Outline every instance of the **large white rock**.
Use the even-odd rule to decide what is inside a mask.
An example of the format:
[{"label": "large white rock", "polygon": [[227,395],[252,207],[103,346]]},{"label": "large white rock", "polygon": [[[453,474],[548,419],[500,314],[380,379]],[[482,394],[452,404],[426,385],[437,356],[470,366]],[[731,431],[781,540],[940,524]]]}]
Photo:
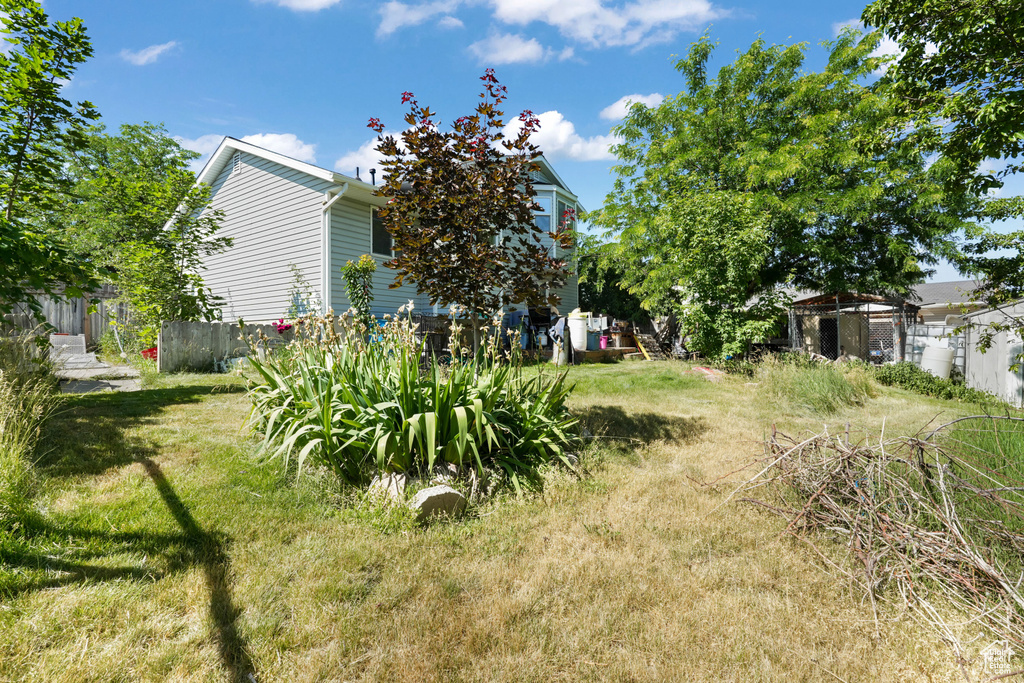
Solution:
[{"label": "large white rock", "polygon": [[467,504],[466,498],[458,491],[447,485],[438,485],[423,489],[416,493],[411,503],[411,508],[417,511],[417,521],[423,521],[433,516],[441,514],[455,514],[464,510]]}]

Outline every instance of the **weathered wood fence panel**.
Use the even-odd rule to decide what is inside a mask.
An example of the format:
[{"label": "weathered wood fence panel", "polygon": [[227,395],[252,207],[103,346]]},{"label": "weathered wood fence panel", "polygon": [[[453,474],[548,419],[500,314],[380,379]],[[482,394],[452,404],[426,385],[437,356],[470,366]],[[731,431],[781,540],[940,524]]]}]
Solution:
[{"label": "weathered wood fence panel", "polygon": [[[75,335],[85,334],[87,347],[94,348],[105,332],[110,328],[112,323],[125,320],[128,312],[127,307],[114,301],[118,291],[112,286],[106,284],[102,289],[85,298],[66,299],[60,298],[56,299],[37,294],[36,299],[42,309],[42,315],[46,323],[54,328],[57,333]],[[17,305],[14,313],[4,316],[5,322],[18,329],[32,330],[39,326],[40,322],[26,305]],[[89,299],[98,299],[93,312],[89,312],[90,304]]]},{"label": "weathered wood fence panel", "polygon": [[242,330],[237,323],[219,322],[194,322],[168,321],[162,323],[158,334],[157,347],[157,370],[162,373],[186,371],[213,371],[219,361],[248,355],[249,349],[243,337],[253,336],[258,338],[260,331],[270,339],[284,341],[274,324],[247,324]]}]

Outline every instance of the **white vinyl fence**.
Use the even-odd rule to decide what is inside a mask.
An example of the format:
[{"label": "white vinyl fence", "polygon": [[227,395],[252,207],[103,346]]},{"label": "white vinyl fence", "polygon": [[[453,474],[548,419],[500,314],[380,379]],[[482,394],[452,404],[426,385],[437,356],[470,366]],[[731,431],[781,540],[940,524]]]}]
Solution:
[{"label": "white vinyl fence", "polygon": [[993,310],[982,311],[967,316],[967,320],[976,325],[967,331],[967,363],[966,382],[968,386],[995,394],[1012,405],[1024,408],[1024,362],[1016,372],[1010,370],[1017,357],[1024,349],[1024,342],[1015,334],[1005,331],[995,334],[992,346],[983,353],[976,347],[983,328],[993,322],[1005,322],[1006,315],[1017,317],[1024,316],[1024,302],[1007,308],[1005,313]]}]

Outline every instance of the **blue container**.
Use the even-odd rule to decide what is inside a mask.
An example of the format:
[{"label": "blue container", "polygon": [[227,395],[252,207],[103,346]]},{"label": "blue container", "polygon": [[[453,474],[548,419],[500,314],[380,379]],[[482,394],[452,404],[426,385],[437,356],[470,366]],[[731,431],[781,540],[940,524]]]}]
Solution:
[{"label": "blue container", "polygon": [[587,339],[586,350],[589,351],[598,350],[600,347],[600,332],[596,331],[587,331]]}]

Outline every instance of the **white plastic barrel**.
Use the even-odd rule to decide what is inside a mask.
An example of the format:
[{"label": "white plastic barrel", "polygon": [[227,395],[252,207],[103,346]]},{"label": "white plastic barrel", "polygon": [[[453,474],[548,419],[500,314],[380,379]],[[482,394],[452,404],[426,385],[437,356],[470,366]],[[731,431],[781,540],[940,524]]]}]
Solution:
[{"label": "white plastic barrel", "polygon": [[567,321],[570,333],[570,338],[574,349],[578,351],[587,351],[588,317],[570,317]]},{"label": "white plastic barrel", "polygon": [[955,351],[952,349],[930,346],[926,346],[923,351],[921,363],[921,368],[942,379],[948,379],[950,374]]}]

